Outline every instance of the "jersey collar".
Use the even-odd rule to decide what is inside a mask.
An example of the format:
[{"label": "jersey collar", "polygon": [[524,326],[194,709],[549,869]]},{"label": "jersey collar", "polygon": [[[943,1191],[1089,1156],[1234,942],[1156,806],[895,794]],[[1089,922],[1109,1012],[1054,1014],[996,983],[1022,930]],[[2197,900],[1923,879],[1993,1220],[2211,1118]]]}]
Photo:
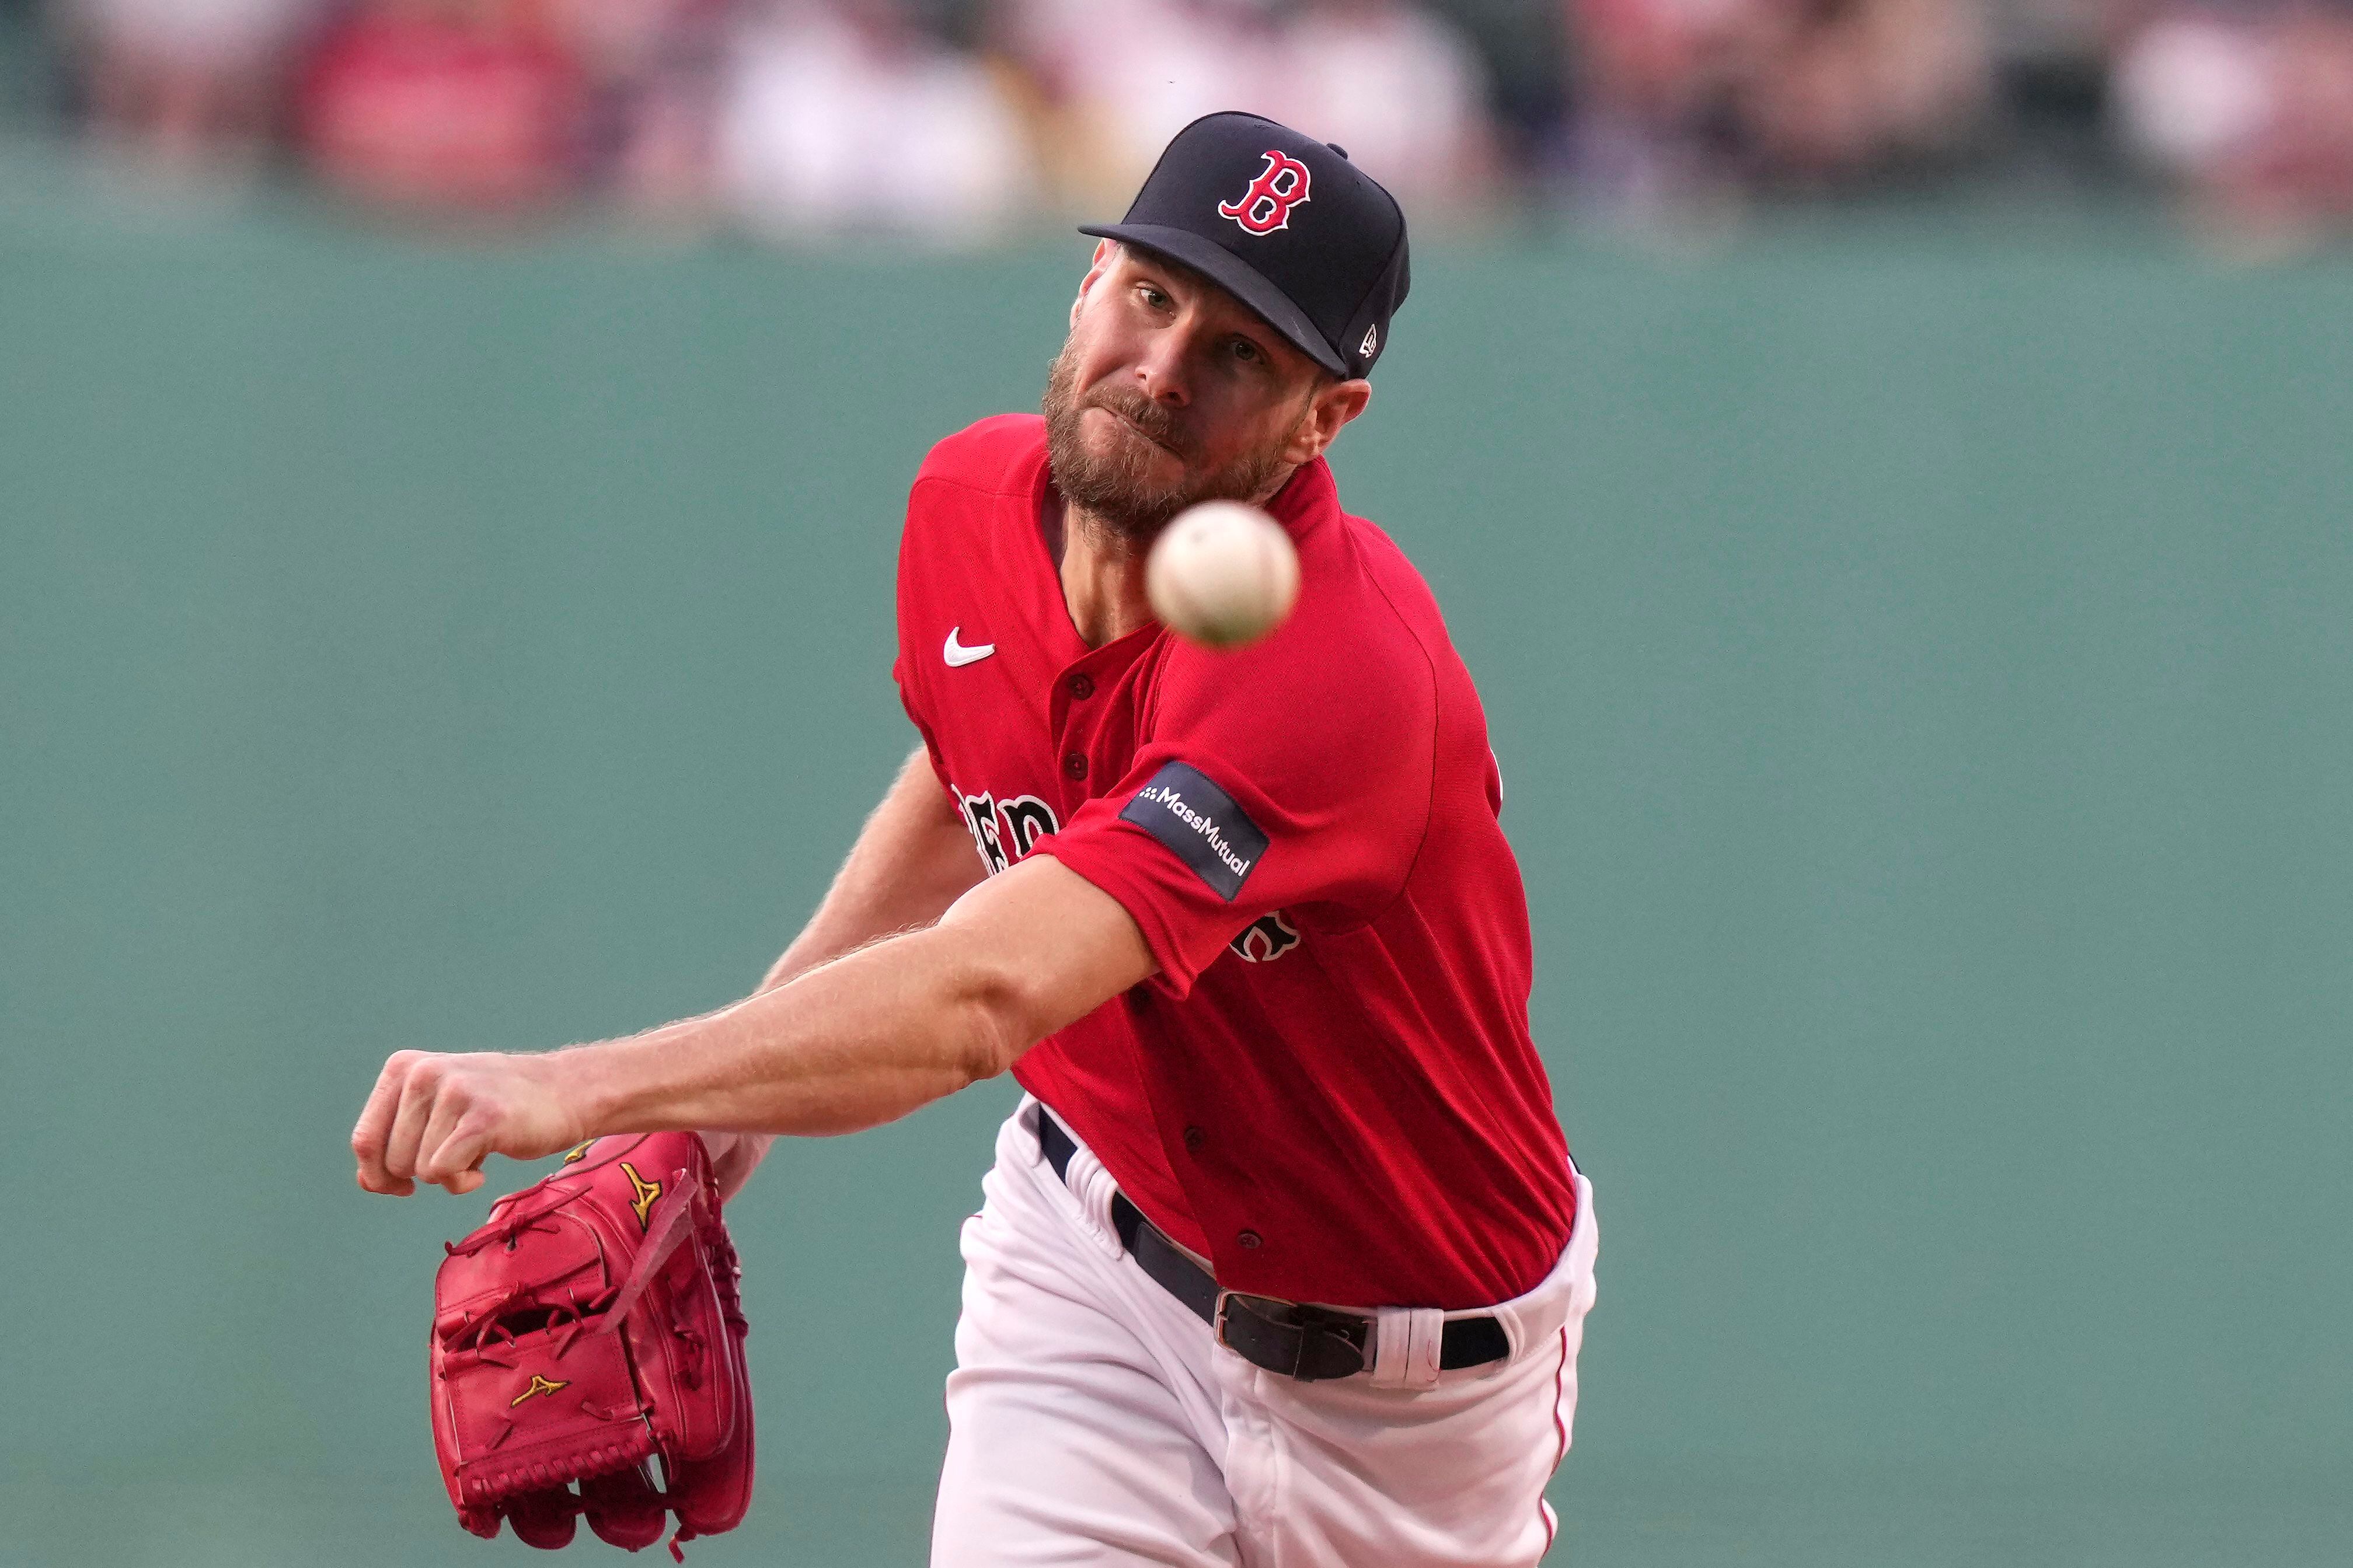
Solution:
[{"label": "jersey collar", "polygon": [[[1067,605],[1063,602],[1059,572],[1044,534],[1043,512],[1052,484],[1041,422],[1036,445],[1026,455],[1029,470],[1026,488],[1029,498],[1025,531],[1028,555],[1043,569],[1043,584],[1050,589],[1055,613],[1049,618],[1079,657],[1105,652],[1133,641],[1148,641],[1163,629],[1151,622],[1099,649],[1089,650],[1071,623]],[[1297,469],[1264,508],[1295,542],[1303,539],[1318,524],[1339,510],[1335,481],[1325,458],[1320,457]]]},{"label": "jersey collar", "polygon": [[1326,459],[1320,457],[1299,468],[1267,504],[1266,510],[1296,540],[1338,509],[1336,485]]}]

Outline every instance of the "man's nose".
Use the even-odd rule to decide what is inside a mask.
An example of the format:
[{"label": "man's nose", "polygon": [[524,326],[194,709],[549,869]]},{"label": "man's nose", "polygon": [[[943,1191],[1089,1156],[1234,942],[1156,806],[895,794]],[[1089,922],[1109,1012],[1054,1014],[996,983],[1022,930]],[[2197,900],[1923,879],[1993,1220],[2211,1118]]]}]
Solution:
[{"label": "man's nose", "polygon": [[1181,323],[1152,334],[1135,368],[1139,386],[1154,402],[1173,407],[1182,407],[1190,402],[1189,378],[1193,347],[1190,334]]}]

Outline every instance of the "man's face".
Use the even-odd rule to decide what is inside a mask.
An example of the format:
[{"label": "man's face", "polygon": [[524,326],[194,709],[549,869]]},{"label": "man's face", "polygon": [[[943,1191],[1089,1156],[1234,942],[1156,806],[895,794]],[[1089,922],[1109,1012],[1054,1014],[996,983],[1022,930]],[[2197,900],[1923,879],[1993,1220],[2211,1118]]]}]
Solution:
[{"label": "man's face", "polygon": [[1073,310],[1070,337],[1050,368],[1044,402],[1052,478],[1067,501],[1089,512],[1131,546],[1141,548],[1174,514],[1204,499],[1263,500],[1289,468],[1314,458],[1364,400],[1351,391],[1336,417],[1323,406],[1335,389],[1364,389],[1364,382],[1337,383],[1240,301],[1199,275],[1145,253],[1106,243],[1100,248]]}]

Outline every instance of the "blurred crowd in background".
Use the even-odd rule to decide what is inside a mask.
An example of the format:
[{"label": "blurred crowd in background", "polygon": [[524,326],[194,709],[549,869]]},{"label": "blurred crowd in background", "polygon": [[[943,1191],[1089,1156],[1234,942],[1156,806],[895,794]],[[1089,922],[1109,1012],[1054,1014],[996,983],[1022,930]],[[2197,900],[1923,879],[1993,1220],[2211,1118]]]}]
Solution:
[{"label": "blurred crowd in background", "polygon": [[595,202],[669,223],[744,226],[788,243],[860,232],[961,245],[1066,213],[1114,216],[1168,134],[1199,112],[1256,109],[1342,145],[1426,220],[1470,222],[1561,203],[1624,215],[1733,213],[1761,200],[1997,178],[2063,185],[2154,182],[2201,221],[2232,232],[2319,234],[2353,225],[2353,0],[0,0],[30,120],[66,129],[124,163],[200,179],[294,168],[355,199],[413,214],[505,217]]}]

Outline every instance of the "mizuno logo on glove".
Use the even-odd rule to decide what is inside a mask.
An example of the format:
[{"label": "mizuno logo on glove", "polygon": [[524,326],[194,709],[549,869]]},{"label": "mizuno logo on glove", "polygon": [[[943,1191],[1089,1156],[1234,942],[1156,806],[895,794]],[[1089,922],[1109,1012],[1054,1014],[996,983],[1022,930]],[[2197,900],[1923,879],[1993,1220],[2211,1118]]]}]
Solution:
[{"label": "mizuno logo on glove", "polygon": [[519,1405],[526,1400],[537,1394],[552,1394],[555,1392],[570,1385],[569,1380],[553,1381],[538,1373],[533,1373],[527,1388],[510,1402],[510,1408]]},{"label": "mizuno logo on glove", "polygon": [[635,1194],[631,1205],[642,1230],[648,1226],[650,1206],[662,1195],[662,1183],[645,1181],[628,1162],[619,1162],[619,1167],[628,1178]]}]

